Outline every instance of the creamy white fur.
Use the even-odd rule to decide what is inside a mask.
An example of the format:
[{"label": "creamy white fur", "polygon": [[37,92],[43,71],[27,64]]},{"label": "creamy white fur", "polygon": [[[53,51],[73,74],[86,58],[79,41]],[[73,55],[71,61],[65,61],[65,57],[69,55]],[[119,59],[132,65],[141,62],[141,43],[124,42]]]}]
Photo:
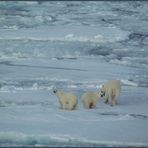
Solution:
[{"label": "creamy white fur", "polygon": [[120,80],[110,80],[103,84],[101,90],[100,88],[101,94],[101,95],[104,94],[105,96],[104,95],[105,101],[106,104],[110,104],[112,106],[117,105],[119,96],[121,91],[121,85]]},{"label": "creamy white fur", "polygon": [[98,91],[96,92],[87,92],[83,94],[81,98],[82,98],[83,107],[87,109],[91,108],[95,108],[100,97],[100,92]]},{"label": "creamy white fur", "polygon": [[64,92],[62,91],[56,90],[55,95],[58,97],[61,109],[68,110],[72,110],[76,109],[77,103],[77,97],[73,94],[68,92]]}]

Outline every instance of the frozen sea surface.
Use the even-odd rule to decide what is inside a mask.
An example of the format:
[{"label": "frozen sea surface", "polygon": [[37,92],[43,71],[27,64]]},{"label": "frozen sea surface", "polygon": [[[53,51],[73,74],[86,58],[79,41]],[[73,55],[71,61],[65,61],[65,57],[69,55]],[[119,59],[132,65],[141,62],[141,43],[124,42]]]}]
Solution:
[{"label": "frozen sea surface", "polygon": [[[96,147],[127,146],[131,147],[148,146],[148,48],[148,27],[148,2],[126,2],[63,2],[8,2],[4,1],[0,3],[0,102],[0,146],[75,146]],[[97,91],[103,83],[112,79],[117,79],[121,80],[122,88],[118,106],[112,107],[105,104],[103,99],[99,100],[96,109],[87,110],[82,107],[81,96],[86,91]],[[54,87],[66,91],[72,92],[76,94],[78,98],[78,105],[76,111],[65,111],[60,109],[58,100],[52,91]]]}]

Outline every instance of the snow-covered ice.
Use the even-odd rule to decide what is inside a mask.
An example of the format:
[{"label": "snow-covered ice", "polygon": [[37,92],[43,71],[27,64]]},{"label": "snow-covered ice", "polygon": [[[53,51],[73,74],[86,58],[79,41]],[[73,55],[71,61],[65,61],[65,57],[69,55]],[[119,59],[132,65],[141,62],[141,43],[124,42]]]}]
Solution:
[{"label": "snow-covered ice", "polygon": [[[4,1],[0,3],[0,102],[0,146],[61,146],[90,147],[101,146],[105,147],[118,146],[132,146],[137,147],[141,146],[148,147],[148,53],[147,46],[148,32],[147,27],[148,23],[147,19],[148,3],[139,1],[127,2],[70,2],[8,2]],[[96,109],[91,109],[87,110],[82,107],[81,96],[86,91],[97,91],[103,83],[112,79],[117,79],[121,80],[122,88],[118,106],[113,107],[106,105],[103,99],[99,100]],[[78,105],[76,110],[72,111],[60,110],[59,103],[57,98],[52,91],[55,87],[62,90],[72,92],[76,94],[78,98]]]}]

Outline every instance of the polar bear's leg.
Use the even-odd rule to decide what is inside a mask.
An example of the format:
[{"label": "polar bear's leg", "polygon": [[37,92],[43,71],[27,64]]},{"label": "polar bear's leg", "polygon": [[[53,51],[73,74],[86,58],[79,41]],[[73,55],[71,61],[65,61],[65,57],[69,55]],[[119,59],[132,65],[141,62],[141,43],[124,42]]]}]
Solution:
[{"label": "polar bear's leg", "polygon": [[113,90],[109,90],[108,93],[108,105],[109,103],[112,107],[113,106],[112,101],[112,96],[113,98],[112,91]]},{"label": "polar bear's leg", "polygon": [[92,102],[94,101],[91,101],[87,102],[83,102],[83,105],[85,109],[95,108],[97,106]]},{"label": "polar bear's leg", "polygon": [[113,106],[116,105],[115,101],[116,97],[116,93],[115,89],[111,89],[111,94],[110,92],[111,98],[111,104],[109,105]]},{"label": "polar bear's leg", "polygon": [[93,104],[92,108],[96,108],[96,104]]},{"label": "polar bear's leg", "polygon": [[73,110],[77,108],[76,107],[77,104],[71,101],[68,102],[69,110]]},{"label": "polar bear's leg", "polygon": [[117,100],[118,96],[117,95],[113,98],[113,102],[112,102],[114,106],[118,104]]},{"label": "polar bear's leg", "polygon": [[104,103],[107,104],[109,104],[109,95],[106,91],[105,95],[104,99],[105,97],[105,99]]},{"label": "polar bear's leg", "polygon": [[109,103],[108,98],[109,97],[106,97],[104,103],[107,104]]},{"label": "polar bear's leg", "polygon": [[93,108],[94,106],[93,102],[90,102],[89,104],[89,108]]},{"label": "polar bear's leg", "polygon": [[96,104],[95,104],[92,102],[88,103],[83,104],[84,108],[87,109],[96,108]]},{"label": "polar bear's leg", "polygon": [[72,110],[75,110],[77,105],[77,103],[76,103],[72,106]]},{"label": "polar bear's leg", "polygon": [[112,99],[111,95],[109,95],[108,104],[112,106],[113,106],[112,103]]},{"label": "polar bear's leg", "polygon": [[60,109],[63,109],[63,103],[60,101],[59,100],[60,105]]},{"label": "polar bear's leg", "polygon": [[114,106],[117,105],[116,95],[113,99],[112,97],[112,104],[110,105]]},{"label": "polar bear's leg", "polygon": [[117,105],[118,104],[118,100],[120,92],[118,91],[117,90],[115,97],[113,99],[114,105]]},{"label": "polar bear's leg", "polygon": [[90,103],[88,103],[84,102],[83,105],[85,109],[89,109],[90,107]]},{"label": "polar bear's leg", "polygon": [[88,100],[84,99],[82,100],[83,106],[85,109],[89,109],[89,104]]},{"label": "polar bear's leg", "polygon": [[65,110],[67,105],[66,102],[63,102],[62,105],[62,109],[64,109]]},{"label": "polar bear's leg", "polygon": [[67,104],[69,110],[72,110],[73,106],[72,102],[70,101],[68,101]]},{"label": "polar bear's leg", "polygon": [[85,104],[84,107],[85,109],[89,109],[90,108],[90,104]]},{"label": "polar bear's leg", "polygon": [[93,99],[93,108],[96,108],[98,99],[99,98],[95,99],[97,98]]}]

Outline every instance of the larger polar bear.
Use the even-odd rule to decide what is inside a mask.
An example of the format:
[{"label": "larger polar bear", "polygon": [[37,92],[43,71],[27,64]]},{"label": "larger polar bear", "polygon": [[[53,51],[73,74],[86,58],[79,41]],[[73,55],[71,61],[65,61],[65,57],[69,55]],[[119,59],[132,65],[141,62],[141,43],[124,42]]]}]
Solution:
[{"label": "larger polar bear", "polygon": [[83,94],[81,98],[82,98],[83,107],[86,109],[95,108],[96,108],[97,103],[99,99],[101,96],[100,95],[100,91],[96,91],[98,92],[87,92]]},{"label": "larger polar bear", "polygon": [[68,92],[64,92],[59,90],[53,90],[53,91],[57,97],[58,97],[61,108],[61,109],[68,110],[72,110],[76,109],[77,103],[77,97],[73,94]]},{"label": "larger polar bear", "polygon": [[117,105],[118,101],[118,98],[120,94],[121,89],[121,85],[120,80],[110,80],[108,81],[102,85],[102,89],[101,87],[100,91],[102,98],[104,95],[105,99],[105,103],[110,105],[112,106]]}]

